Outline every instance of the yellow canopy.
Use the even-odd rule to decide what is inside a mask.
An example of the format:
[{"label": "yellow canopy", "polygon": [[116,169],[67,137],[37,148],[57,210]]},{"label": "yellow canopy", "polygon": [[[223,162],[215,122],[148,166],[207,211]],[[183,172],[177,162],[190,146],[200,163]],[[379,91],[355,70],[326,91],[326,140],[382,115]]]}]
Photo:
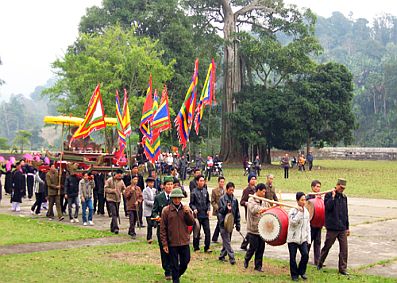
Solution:
[{"label": "yellow canopy", "polygon": [[[68,116],[45,116],[43,120],[45,124],[58,124],[62,125],[79,126],[84,120],[83,118]],[[105,121],[106,125],[111,127],[113,126],[117,126],[117,118],[105,117]]]}]

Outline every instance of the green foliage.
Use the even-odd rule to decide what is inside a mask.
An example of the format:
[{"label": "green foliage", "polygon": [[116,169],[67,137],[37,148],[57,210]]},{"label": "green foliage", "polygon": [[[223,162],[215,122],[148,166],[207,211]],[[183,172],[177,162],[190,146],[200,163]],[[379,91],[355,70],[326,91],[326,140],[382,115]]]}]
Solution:
[{"label": "green foliage", "polygon": [[0,149],[4,150],[8,150],[10,147],[10,145],[8,143],[8,139],[4,137],[0,137]]},{"label": "green foliage", "polygon": [[32,135],[33,134],[29,131],[25,130],[20,130],[16,132],[16,135],[14,139],[14,144],[21,146],[20,147],[20,152],[23,153],[24,151],[24,145],[30,144],[30,139]]},{"label": "green foliage", "polygon": [[153,87],[162,89],[162,84],[167,82],[172,77],[174,60],[165,65],[160,61],[164,51],[159,49],[158,44],[144,37],[138,39],[133,28],[126,30],[118,26],[105,28],[102,34],[81,34],[75,44],[69,48],[64,58],[55,61],[53,65],[60,79],[53,87],[46,90],[45,94],[49,95],[51,99],[58,101],[58,112],[83,117],[93,90],[97,84],[101,83],[101,91],[105,112],[110,117],[115,117],[115,90],[119,89],[126,88],[129,94],[129,103],[133,127],[137,127],[146,91],[149,74],[153,76]]}]

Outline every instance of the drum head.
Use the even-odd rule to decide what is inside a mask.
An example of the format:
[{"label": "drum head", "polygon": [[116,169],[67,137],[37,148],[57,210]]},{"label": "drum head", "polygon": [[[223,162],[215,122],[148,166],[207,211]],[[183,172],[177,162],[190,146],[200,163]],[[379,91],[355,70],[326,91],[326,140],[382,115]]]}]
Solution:
[{"label": "drum head", "polygon": [[230,233],[233,231],[234,223],[234,217],[232,213],[227,213],[225,217],[224,223],[224,227],[227,232]]},{"label": "drum head", "polygon": [[305,206],[307,209],[309,213],[310,219],[311,220],[313,219],[315,211],[315,208],[313,202],[312,203],[309,199],[307,202],[306,200],[306,204]]},{"label": "drum head", "polygon": [[273,241],[277,239],[279,237],[281,229],[281,224],[278,218],[274,214],[270,213],[265,213],[261,218],[258,224],[258,228],[260,236],[266,241]]}]

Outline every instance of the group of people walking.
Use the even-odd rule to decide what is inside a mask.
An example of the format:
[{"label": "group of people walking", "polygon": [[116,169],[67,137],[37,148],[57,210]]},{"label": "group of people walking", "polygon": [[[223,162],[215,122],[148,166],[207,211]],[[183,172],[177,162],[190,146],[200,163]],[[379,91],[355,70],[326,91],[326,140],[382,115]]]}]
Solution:
[{"label": "group of people walking", "polygon": [[[34,214],[39,214],[43,195],[47,194],[48,206],[47,215],[51,220],[54,216],[53,207],[55,203],[59,220],[63,220],[61,199],[67,200],[70,222],[78,223],[79,208],[81,204],[83,225],[93,225],[94,205],[94,190],[102,192],[101,196],[95,196],[98,214],[104,214],[105,204],[110,218],[110,231],[118,235],[120,228],[120,202],[124,202],[124,211],[129,220],[128,234],[134,239],[136,238],[135,225],[144,227],[142,218],[146,219],[147,229],[146,240],[150,245],[153,241],[153,229],[157,227],[157,238],[160,250],[160,256],[166,279],[177,283],[186,270],[190,261],[190,235],[193,230],[193,251],[200,251],[201,228],[204,233],[204,253],[212,253],[211,242],[218,242],[219,236],[222,240],[222,248],[218,257],[221,262],[229,261],[232,266],[236,264],[235,254],[231,244],[231,240],[234,228],[241,235],[241,222],[239,205],[243,207],[247,227],[241,249],[246,250],[243,266],[247,269],[253,257],[254,271],[263,272],[263,259],[266,243],[259,233],[259,222],[261,215],[273,207],[267,202],[259,199],[263,198],[278,201],[273,181],[275,177],[271,174],[266,175],[266,182],[257,184],[257,175],[252,173],[248,177],[248,183],[239,202],[234,194],[235,186],[233,182],[226,182],[225,177],[218,177],[218,184],[210,193],[207,187],[205,178],[197,168],[194,173],[196,177],[189,183],[190,203],[183,204],[181,200],[189,195],[174,176],[165,176],[162,183],[154,171],[144,182],[135,165],[131,167],[131,173],[126,174],[119,168],[113,175],[105,179],[105,174],[96,174],[84,173],[81,179],[71,171],[66,177],[58,172],[53,164],[48,173],[36,170],[34,174],[33,184],[36,200],[31,209]],[[321,228],[311,227],[309,213],[305,205],[307,200],[320,195],[306,195],[302,192],[296,193],[297,207],[290,210],[287,242],[290,256],[290,269],[291,279],[295,281],[300,277],[305,280],[310,247],[313,243],[314,261],[318,269],[322,269],[329,251],[337,238],[340,246],[339,272],[347,276],[347,238],[349,231],[347,200],[344,190],[347,182],[343,179],[338,179],[336,187],[325,195],[325,223],[327,233],[324,245],[321,250]],[[18,210],[25,184],[21,168],[23,161],[16,163],[15,172],[12,177],[13,186],[11,198],[12,210]],[[321,182],[315,179],[311,184],[312,191],[319,194],[321,187]],[[217,223],[212,235],[210,229],[210,214],[217,217]],[[300,263],[296,264],[296,256],[298,249],[301,254]],[[249,197],[255,194],[258,198]]]}]

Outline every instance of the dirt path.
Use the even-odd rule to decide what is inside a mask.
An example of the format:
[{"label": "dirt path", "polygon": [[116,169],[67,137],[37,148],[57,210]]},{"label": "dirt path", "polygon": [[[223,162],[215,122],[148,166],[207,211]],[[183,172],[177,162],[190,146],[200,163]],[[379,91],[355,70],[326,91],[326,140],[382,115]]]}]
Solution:
[{"label": "dirt path", "polygon": [[52,250],[61,249],[65,249],[82,247],[86,247],[99,246],[129,242],[132,240],[126,237],[105,237],[103,238],[99,238],[79,240],[71,241],[53,242],[35,243],[25,244],[21,244],[6,246],[0,246],[0,255],[17,254],[29,253],[36,252]]},{"label": "dirt path", "polygon": [[[358,198],[353,198],[349,197],[349,214],[351,229],[351,235],[348,239],[349,247],[349,251],[348,268],[367,273],[397,278],[397,200],[385,200]],[[13,246],[8,248],[0,247],[0,254],[12,253],[13,248],[15,253],[36,251],[35,246],[42,246],[41,250],[74,247],[79,245],[85,246],[114,243],[112,241],[118,242],[122,240],[118,237],[114,238],[109,238],[100,239],[55,243],[49,243]],[[288,260],[289,256],[287,245],[275,247],[266,245],[265,258],[267,257]],[[335,243],[331,250],[325,263],[329,268],[337,268],[338,264],[338,243]],[[100,216],[94,215],[95,226],[93,228],[101,230],[109,230],[110,219],[106,216]],[[24,200],[21,212],[17,214],[23,217],[31,217],[29,206],[33,204],[33,201]],[[236,252],[244,252],[239,249],[242,239],[238,233],[233,233],[232,241],[232,245]],[[11,212],[10,213],[9,197],[5,196],[0,206],[0,213],[16,214]],[[127,235],[128,225],[128,218],[121,217],[120,233]],[[283,194],[282,199],[289,203],[294,203],[294,194]],[[138,238],[144,239],[146,235],[146,228],[136,229]],[[211,226],[211,232],[213,232],[216,224],[216,218],[212,217],[210,222]],[[242,234],[246,233],[246,226],[244,218],[242,216]],[[236,190],[235,195],[239,200],[241,197],[241,190]],[[65,219],[67,225],[78,225],[83,228],[81,222],[78,224],[72,224],[67,222]],[[326,231],[323,229],[322,237],[324,241]],[[309,262],[313,261],[311,251]],[[244,215],[243,208],[240,215]],[[122,207],[119,212],[122,216]],[[3,249],[12,249],[8,252]],[[186,204],[186,199],[182,201]],[[43,221],[47,221],[43,216]],[[128,237],[124,241],[129,241]]]}]

